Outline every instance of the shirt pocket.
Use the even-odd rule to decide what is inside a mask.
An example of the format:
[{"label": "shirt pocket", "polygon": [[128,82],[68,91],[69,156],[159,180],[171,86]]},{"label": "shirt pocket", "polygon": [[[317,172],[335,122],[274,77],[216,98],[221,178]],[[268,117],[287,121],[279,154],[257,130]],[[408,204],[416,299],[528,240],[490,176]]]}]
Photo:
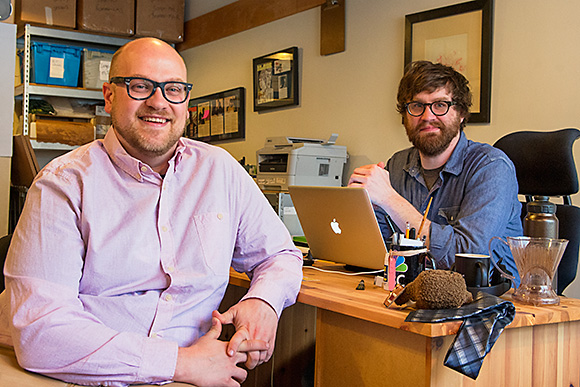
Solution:
[{"label": "shirt pocket", "polygon": [[[439,224],[447,224],[453,226],[457,224],[458,222],[458,215],[460,210],[460,206],[453,206],[451,207],[443,207],[439,208],[438,213],[438,217],[442,218],[443,222]],[[440,222],[435,222],[438,223]]]},{"label": "shirt pocket", "polygon": [[221,212],[212,212],[194,216],[194,221],[198,235],[204,261],[207,267],[216,275],[229,275],[233,251],[233,245],[232,241],[234,237],[233,233],[230,228],[229,214]]}]

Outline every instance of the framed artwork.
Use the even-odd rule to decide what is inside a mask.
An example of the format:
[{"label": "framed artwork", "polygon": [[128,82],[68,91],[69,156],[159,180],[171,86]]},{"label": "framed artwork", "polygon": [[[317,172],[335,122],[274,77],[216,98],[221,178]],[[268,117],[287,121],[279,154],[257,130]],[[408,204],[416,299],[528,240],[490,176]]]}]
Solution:
[{"label": "framed artwork", "polygon": [[189,138],[206,142],[214,142],[233,139],[245,139],[245,88],[239,87],[201,97],[190,99],[189,104],[189,121],[186,126],[184,136]]},{"label": "framed artwork", "polygon": [[298,75],[298,49],[296,46],[253,59],[253,79],[254,111],[261,111],[299,104]]},{"label": "framed artwork", "polygon": [[473,103],[469,122],[484,123],[490,123],[491,78],[492,44],[493,0],[477,0],[459,4],[413,14],[406,15],[405,42],[405,66],[412,61],[421,60],[427,60],[451,66],[466,77],[469,81],[473,97]]}]

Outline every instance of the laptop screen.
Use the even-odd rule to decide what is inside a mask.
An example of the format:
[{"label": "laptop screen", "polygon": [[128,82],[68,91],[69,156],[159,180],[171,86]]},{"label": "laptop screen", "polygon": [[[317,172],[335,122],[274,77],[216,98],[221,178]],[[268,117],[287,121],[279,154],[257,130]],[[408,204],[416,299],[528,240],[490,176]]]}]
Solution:
[{"label": "laptop screen", "polygon": [[294,186],[289,186],[289,191],[307,242],[314,258],[347,264],[351,266],[376,270],[383,270],[387,250],[376,219],[372,204],[365,188],[352,187]]}]

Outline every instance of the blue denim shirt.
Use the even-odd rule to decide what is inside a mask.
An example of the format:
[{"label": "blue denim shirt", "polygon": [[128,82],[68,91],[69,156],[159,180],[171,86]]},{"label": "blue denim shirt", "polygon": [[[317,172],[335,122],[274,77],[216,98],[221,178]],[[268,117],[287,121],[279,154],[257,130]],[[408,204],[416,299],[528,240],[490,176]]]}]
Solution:
[{"label": "blue denim shirt", "polygon": [[[521,219],[521,204],[518,199],[518,187],[514,165],[502,151],[489,145],[468,140],[462,131],[456,148],[440,173],[440,177],[429,191],[426,186],[421,170],[419,151],[413,147],[397,152],[388,162],[386,168],[390,174],[390,180],[394,189],[405,198],[420,212],[424,212],[431,197],[434,198],[427,218],[431,221],[430,238],[430,250],[436,261],[438,268],[449,269],[455,260],[455,253],[464,252],[469,253],[488,254],[488,243],[492,237],[521,236],[523,233]],[[513,258],[507,245],[496,240],[492,246],[497,256],[501,257],[508,270],[517,277],[516,287],[519,283],[519,278]],[[386,213],[381,209],[377,209],[377,216],[385,241],[390,237],[391,232],[386,220]]]}]

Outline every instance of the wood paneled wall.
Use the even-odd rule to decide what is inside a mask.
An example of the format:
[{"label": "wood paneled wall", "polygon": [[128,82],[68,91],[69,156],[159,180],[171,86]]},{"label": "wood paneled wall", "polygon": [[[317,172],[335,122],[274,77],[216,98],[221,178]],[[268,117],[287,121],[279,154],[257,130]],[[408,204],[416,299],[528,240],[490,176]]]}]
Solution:
[{"label": "wood paneled wall", "polygon": [[184,32],[184,41],[176,46],[177,50],[181,51],[232,35],[315,7],[325,4],[327,0],[239,0],[235,2],[186,22]]}]

